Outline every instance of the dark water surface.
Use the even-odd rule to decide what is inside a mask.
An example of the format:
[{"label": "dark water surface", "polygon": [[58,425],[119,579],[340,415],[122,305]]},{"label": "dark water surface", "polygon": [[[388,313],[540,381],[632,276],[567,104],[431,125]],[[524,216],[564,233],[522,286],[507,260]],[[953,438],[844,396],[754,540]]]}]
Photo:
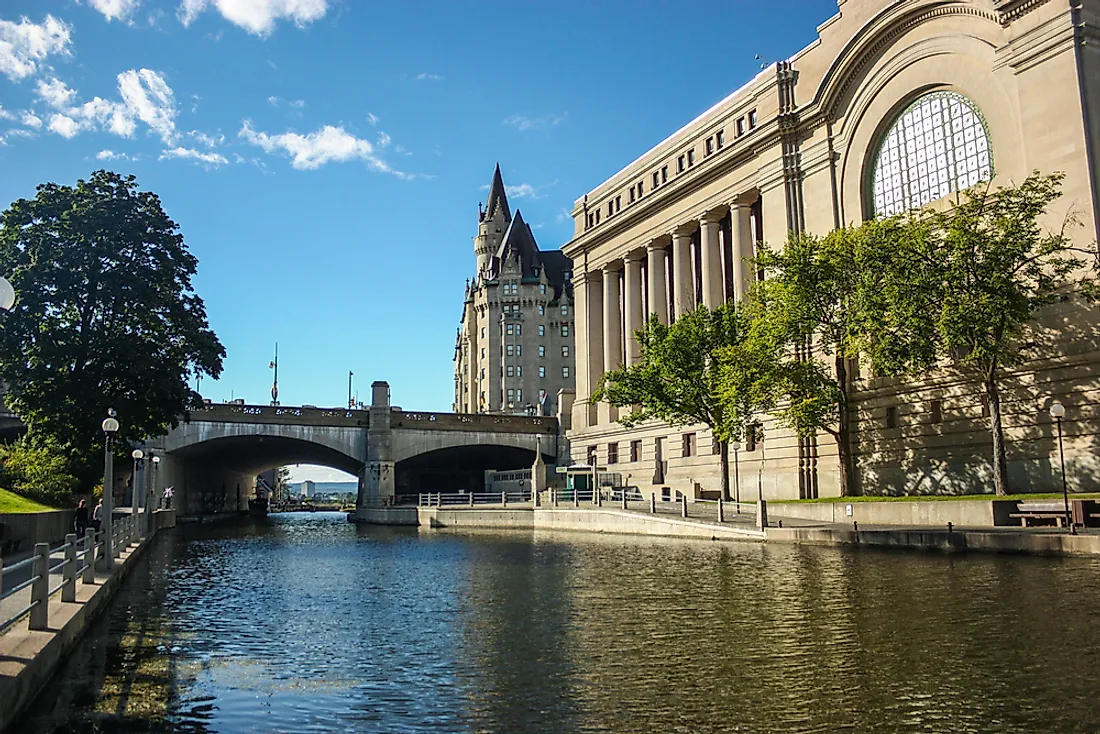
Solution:
[{"label": "dark water surface", "polygon": [[280,515],[254,524],[185,527],[161,536],[73,657],[15,732],[639,732],[1100,732],[1100,562],[1080,559],[930,555],[581,535],[429,533],[349,525],[341,514]]}]

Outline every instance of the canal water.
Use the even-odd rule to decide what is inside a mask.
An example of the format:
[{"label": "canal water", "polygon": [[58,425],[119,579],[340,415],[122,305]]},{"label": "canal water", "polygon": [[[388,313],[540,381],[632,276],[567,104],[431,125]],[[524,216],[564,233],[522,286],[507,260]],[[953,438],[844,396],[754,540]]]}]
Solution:
[{"label": "canal water", "polygon": [[1100,732],[1100,563],[1092,560],[970,555],[955,556],[564,534],[460,534],[350,525],[339,514],[283,515],[239,525],[182,527],[157,539],[110,607],[14,732],[596,732]]}]

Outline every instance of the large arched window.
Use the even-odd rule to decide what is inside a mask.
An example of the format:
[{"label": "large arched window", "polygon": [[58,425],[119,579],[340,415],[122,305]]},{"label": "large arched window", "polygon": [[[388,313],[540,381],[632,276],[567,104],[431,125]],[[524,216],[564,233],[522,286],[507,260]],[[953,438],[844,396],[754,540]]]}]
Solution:
[{"label": "large arched window", "polygon": [[955,92],[940,91],[921,96],[902,112],[883,137],[874,162],[873,187],[874,213],[879,216],[888,216],[925,205],[955,191],[960,191],[990,178],[993,173],[993,163],[988,131],[981,113],[969,99]]}]

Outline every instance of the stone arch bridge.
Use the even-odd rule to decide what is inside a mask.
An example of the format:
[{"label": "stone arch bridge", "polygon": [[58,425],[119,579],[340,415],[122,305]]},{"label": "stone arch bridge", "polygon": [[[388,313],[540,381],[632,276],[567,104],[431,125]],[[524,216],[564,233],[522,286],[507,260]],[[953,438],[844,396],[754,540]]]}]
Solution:
[{"label": "stone arch bridge", "polygon": [[372,387],[372,405],[366,410],[224,404],[210,405],[192,412],[189,419],[150,446],[162,453],[157,486],[175,486],[177,506],[184,515],[245,509],[257,474],[277,466],[296,463],[320,464],[353,474],[359,477],[358,505],[365,507],[388,503],[396,497],[427,491],[480,490],[485,471],[530,468],[538,450],[549,465],[567,454],[557,418],[475,414],[411,412],[391,407],[388,383],[376,382]]}]

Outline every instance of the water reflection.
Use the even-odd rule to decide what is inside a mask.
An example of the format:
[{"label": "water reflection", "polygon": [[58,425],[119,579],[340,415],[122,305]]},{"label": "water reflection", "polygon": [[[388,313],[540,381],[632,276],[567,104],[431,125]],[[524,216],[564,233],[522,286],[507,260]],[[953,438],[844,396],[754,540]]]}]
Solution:
[{"label": "water reflection", "polygon": [[317,514],[235,526],[181,528],[145,557],[111,607],[17,731],[298,732],[567,732],[1098,731],[1100,711],[1093,705],[1100,634],[1094,622],[1099,564],[1091,560],[927,555],[543,533],[459,534],[351,526],[340,515]]}]

